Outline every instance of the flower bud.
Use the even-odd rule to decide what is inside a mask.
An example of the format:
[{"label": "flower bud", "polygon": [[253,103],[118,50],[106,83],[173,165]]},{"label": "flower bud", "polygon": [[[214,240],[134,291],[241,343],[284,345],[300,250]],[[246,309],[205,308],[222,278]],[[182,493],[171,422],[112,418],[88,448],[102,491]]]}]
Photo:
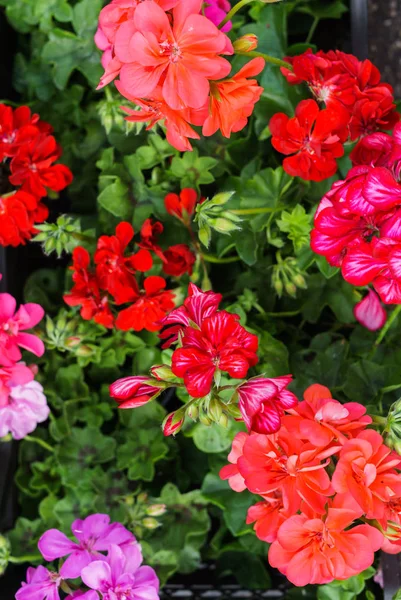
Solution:
[{"label": "flower bud", "polygon": [[301,274],[302,273],[296,273],[292,278],[292,282],[294,283],[297,288],[306,289],[307,287],[307,285],[305,279]]},{"label": "flower bud", "polygon": [[285,289],[287,293],[288,294],[293,297],[296,297],[296,293],[297,289],[295,285],[291,282],[286,282],[285,285]]},{"label": "flower bud", "polygon": [[219,423],[220,419],[222,415],[222,408],[221,404],[217,399],[213,398],[210,401],[208,409],[208,415],[214,422]]},{"label": "flower bud", "polygon": [[273,286],[278,296],[281,297],[284,288],[283,284],[281,280],[277,278],[273,282]]},{"label": "flower bud", "polygon": [[180,409],[168,415],[163,422],[162,427],[163,433],[165,436],[176,435],[181,429],[184,423],[185,419],[185,414],[183,413],[183,409]]},{"label": "flower bud", "polygon": [[72,336],[68,338],[67,338],[65,342],[66,349],[67,348],[73,348],[79,345],[81,342],[82,341],[80,337],[76,336]]},{"label": "flower bud", "polygon": [[153,377],[159,381],[164,381],[168,382],[176,380],[177,378],[173,373],[171,369],[168,365],[157,365],[150,368],[150,373]]},{"label": "flower bud", "polygon": [[164,504],[155,504],[149,506],[146,511],[148,515],[152,517],[156,517],[161,516],[166,513],[166,505]]},{"label": "flower bud", "polygon": [[206,415],[202,412],[200,412],[199,417],[199,422],[206,426],[210,426],[212,423],[211,419]]},{"label": "flower bud", "polygon": [[213,229],[220,233],[225,234],[232,233],[230,232],[242,229],[236,225],[232,221],[227,218],[223,217],[219,217],[217,218],[213,218],[209,219],[209,223]]},{"label": "flower bud", "polygon": [[243,36],[234,41],[233,45],[235,52],[241,54],[256,50],[258,45],[258,37],[254,34],[250,33]]},{"label": "flower bud", "polygon": [[219,425],[223,427],[223,428],[227,428],[229,423],[229,421],[228,416],[224,413],[223,412],[219,420]]},{"label": "flower bud", "polygon": [[3,575],[8,566],[10,555],[10,544],[8,540],[3,536],[0,535],[0,576]]},{"label": "flower bud", "polygon": [[77,356],[82,357],[88,357],[93,355],[94,353],[93,349],[91,346],[87,345],[82,345],[77,349],[76,354]]},{"label": "flower bud", "polygon": [[151,517],[147,517],[142,520],[142,524],[146,529],[153,530],[158,528],[159,526],[160,528],[160,524],[155,518]]},{"label": "flower bud", "polygon": [[385,437],[385,441],[386,445],[395,450],[399,454],[401,455],[401,398],[392,405],[388,414],[387,423],[385,429],[387,433]]},{"label": "flower bud", "polygon": [[140,504],[146,503],[148,499],[148,494],[144,492],[141,492],[137,497],[137,502]]},{"label": "flower bud", "polygon": [[197,420],[199,416],[199,409],[197,405],[193,404],[187,409],[187,410],[186,414],[193,420]]},{"label": "flower bud", "polygon": [[236,420],[242,420],[242,416],[239,408],[237,404],[229,404],[225,406],[225,411],[232,417]]}]

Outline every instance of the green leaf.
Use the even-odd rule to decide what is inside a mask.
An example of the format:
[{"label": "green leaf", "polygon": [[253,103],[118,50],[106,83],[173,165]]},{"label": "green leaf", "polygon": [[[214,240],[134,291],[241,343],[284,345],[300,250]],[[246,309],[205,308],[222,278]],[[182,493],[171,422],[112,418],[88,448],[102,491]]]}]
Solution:
[{"label": "green leaf", "polygon": [[359,402],[365,405],[371,403],[381,388],[389,384],[389,380],[393,372],[392,366],[379,365],[369,360],[362,360],[350,365],[344,385],[344,391],[349,399],[355,402]]},{"label": "green leaf", "polygon": [[44,532],[46,528],[45,524],[41,519],[31,520],[21,517],[19,517],[14,527],[7,535],[11,544],[12,551],[12,555],[16,557],[39,554],[37,547],[38,540]]},{"label": "green leaf", "polygon": [[258,367],[258,371],[268,377],[275,377],[286,374],[289,370],[288,363],[288,350],[284,344],[270,335],[267,331],[258,332],[259,342],[259,348],[258,352],[260,359]]},{"label": "green leaf", "polygon": [[298,204],[291,212],[283,211],[280,218],[276,222],[279,228],[283,232],[288,233],[288,238],[293,242],[293,246],[296,253],[300,251],[305,246],[309,246],[309,242],[311,227],[311,216],[306,213],[305,209],[302,205]]},{"label": "green leaf", "polygon": [[319,270],[326,279],[330,279],[340,272],[338,267],[333,267],[328,263],[327,259],[323,256],[316,255],[315,257],[315,261],[317,265]]},{"label": "green leaf", "polygon": [[137,480],[152,481],[155,475],[155,464],[165,457],[168,453],[168,447],[164,441],[164,437],[159,427],[140,429],[136,432],[135,437],[131,437],[127,442],[119,447],[117,453],[117,469],[128,469],[128,478],[131,480]]},{"label": "green leaf", "polygon": [[18,31],[25,33],[29,32],[33,27],[38,26],[41,31],[48,32],[53,26],[53,19],[62,22],[68,22],[72,20],[73,11],[67,0],[1,0],[0,5],[6,7],[6,15],[12,26]]},{"label": "green leaf", "polygon": [[311,15],[313,18],[324,19],[340,19],[344,13],[348,11],[347,6],[340,0],[335,0],[328,3],[323,3],[319,1],[311,2],[307,5],[298,7],[296,11]]},{"label": "green leaf", "polygon": [[198,449],[208,454],[218,453],[227,450],[231,446],[234,433],[240,430],[238,425],[231,420],[228,428],[224,428],[216,424],[210,426],[206,426],[198,422],[194,427],[191,433],[195,444]]},{"label": "green leaf", "polygon": [[[105,186],[98,197],[98,202],[101,207],[114,216],[122,220],[129,220],[132,218],[133,208],[129,198],[129,189],[127,185],[121,181],[120,177],[108,176],[101,176],[102,186]],[[109,183],[105,185],[107,180]]]},{"label": "green leaf", "polygon": [[96,428],[89,427],[84,429],[73,428],[70,436],[65,439],[61,445],[57,446],[55,455],[60,464],[63,481],[65,485],[75,486],[77,481],[82,477],[83,470],[95,465],[105,463],[113,459],[115,454],[116,442],[113,438],[105,436]]},{"label": "green leaf", "polygon": [[258,252],[258,246],[254,232],[247,230],[243,230],[240,235],[238,235],[236,242],[236,248],[239,256],[246,264],[250,266],[255,264],[257,260]]}]

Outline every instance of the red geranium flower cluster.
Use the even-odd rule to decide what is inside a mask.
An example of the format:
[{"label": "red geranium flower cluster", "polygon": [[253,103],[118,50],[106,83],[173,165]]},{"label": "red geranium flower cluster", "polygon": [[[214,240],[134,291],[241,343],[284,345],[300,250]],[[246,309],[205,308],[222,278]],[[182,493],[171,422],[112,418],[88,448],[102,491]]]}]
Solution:
[{"label": "red geranium flower cluster", "polygon": [[[249,368],[257,364],[258,338],[240,325],[238,316],[218,309],[222,296],[213,292],[203,292],[190,283],[188,296],[182,306],[171,311],[161,322],[164,329],[159,335],[165,340],[164,348],[175,344],[179,345],[172,354],[171,365],[152,366],[151,377],[131,377],[116,381],[110,388],[111,396],[119,402],[121,408],[134,408],[153,399],[174,380],[176,385],[181,379],[190,397],[189,408],[197,403],[202,408],[204,400],[209,407],[211,398],[221,409],[217,408],[217,416],[221,416],[224,408],[228,415],[243,419],[249,430],[264,433],[272,433],[278,431],[284,411],[293,408],[297,403],[297,398],[286,389],[293,377],[285,376],[272,379],[261,376],[227,387],[232,388],[232,398],[228,405],[220,405],[219,383],[222,372],[234,379],[243,379],[247,376]],[[165,435],[176,433],[183,425],[187,411],[185,405],[178,414],[172,413],[164,424]]]},{"label": "red geranium flower cluster", "polygon": [[225,79],[231,73],[231,65],[224,56],[232,55],[234,51],[231,41],[211,20],[202,14],[203,0],[113,0],[100,13],[98,30],[95,37],[96,44],[104,52],[102,62],[105,72],[98,87],[105,86],[117,77],[116,86],[123,96],[136,104],[139,110],[126,109],[129,121],[149,123],[148,128],[163,120],[166,127],[168,141],[180,151],[192,150],[189,139],[199,139],[199,135],[192,126],[203,126],[203,134],[207,136],[214,134],[219,129],[226,138],[244,127],[263,90],[253,78],[261,72],[265,63],[262,58],[253,59],[235,75]]},{"label": "red geranium flower cluster", "polygon": [[[134,237],[134,230],[128,222],[122,222],[117,226],[115,236],[100,236],[94,258],[94,268],[91,268],[91,257],[86,249],[79,247],[74,250],[72,268],[74,285],[70,293],[63,297],[68,306],[81,306],[81,316],[86,320],[92,320],[108,328],[114,327],[126,331],[132,329],[139,332],[143,329],[154,332],[161,328],[160,320],[174,307],[174,294],[166,289],[166,280],[156,274],[140,279],[139,275],[148,272],[153,266],[152,251],[163,260],[163,268],[166,273],[178,276],[191,272],[195,257],[185,244],[170,247],[164,254],[157,244],[157,235],[163,231],[162,223],[152,223],[149,218],[143,225],[137,251],[131,252],[127,250]],[[119,307],[127,304],[131,305],[117,312],[112,306]]]},{"label": "red geranium flower cluster", "polygon": [[269,561],[272,566],[278,568],[294,585],[325,584],[335,580],[344,580],[360,573],[372,564],[375,552],[380,548],[395,553],[401,550],[401,457],[385,445],[380,434],[366,428],[371,422],[364,406],[357,403],[342,404],[332,398],[330,390],[316,383],[305,391],[304,400],[283,417],[281,429],[273,435],[239,433],[234,440],[232,451],[228,457],[231,464],[221,470],[221,477],[228,480],[233,490],[240,492],[246,489],[261,496],[262,500],[248,510],[247,523],[254,523],[257,536],[262,540],[270,543]]},{"label": "red geranium flower cluster", "polygon": [[[348,138],[353,141],[380,130],[392,130],[397,123],[400,117],[395,108],[392,86],[382,83],[379,70],[368,60],[359,61],[355,56],[336,51],[314,53],[310,49],[303,54],[285,59],[292,65],[292,69],[280,68],[290,85],[306,83],[317,101],[302,101],[297,108],[293,119],[282,113],[275,114],[270,121],[270,128],[272,135],[272,143],[275,149],[289,157],[284,160],[283,167],[290,175],[299,176],[307,180],[320,181],[333,175],[337,171],[336,159],[344,154],[343,144]],[[324,110],[319,109],[318,102],[325,106]]]},{"label": "red geranium flower cluster", "polygon": [[[4,193],[0,198],[0,244],[4,246],[17,246],[29,240],[35,232],[35,223],[42,223],[48,217],[48,210],[42,200],[47,194],[48,189],[58,193],[72,182],[72,175],[70,171],[65,165],[55,164],[63,153],[52,134],[52,129],[50,125],[40,120],[39,115],[31,113],[30,109],[25,106],[15,109],[0,103],[0,162],[6,163],[9,168],[8,182],[11,184],[9,193]],[[11,186],[19,186],[18,189],[11,189]]]},{"label": "red geranium flower cluster", "polygon": [[388,304],[401,304],[401,275],[399,266],[401,258],[401,186],[399,182],[401,151],[401,125],[396,125],[393,136],[378,132],[367,136],[360,140],[350,155],[354,165],[344,180],[335,182],[330,190],[323,198],[316,212],[311,239],[311,246],[314,252],[324,256],[332,266],[340,266],[345,280],[354,285],[361,286],[372,284],[383,301]]}]

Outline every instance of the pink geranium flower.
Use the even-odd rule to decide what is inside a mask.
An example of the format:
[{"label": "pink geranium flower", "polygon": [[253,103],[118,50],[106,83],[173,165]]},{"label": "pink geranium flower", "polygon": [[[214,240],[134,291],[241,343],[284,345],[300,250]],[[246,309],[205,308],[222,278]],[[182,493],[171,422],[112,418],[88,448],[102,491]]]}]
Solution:
[{"label": "pink geranium flower", "polygon": [[40,566],[35,569],[31,567],[27,570],[26,582],[22,583],[22,587],[17,592],[15,596],[16,600],[60,600],[59,589],[62,582],[62,579],[59,573],[49,571],[44,566]]},{"label": "pink geranium flower", "polygon": [[5,436],[9,433],[13,434],[14,439],[22,439],[27,435],[36,429],[37,424],[45,421],[48,417],[50,411],[41,385],[37,382],[33,380],[33,374],[31,369],[27,367],[22,363],[0,369],[0,438]]},{"label": "pink geranium flower", "polygon": [[19,347],[23,348],[31,352],[37,356],[42,356],[44,352],[44,343],[35,335],[23,332],[37,325],[42,319],[44,315],[44,310],[40,305],[31,303],[23,305],[16,312],[16,301],[14,297],[6,293],[0,294],[0,364],[6,366],[10,366],[21,359],[21,353]]},{"label": "pink geranium flower", "polygon": [[114,600],[118,599],[133,600],[158,600],[159,581],[153,569],[147,566],[142,566],[142,555],[138,545],[127,546],[123,549],[113,543],[110,547],[107,559],[93,562],[83,569],[81,576],[83,581],[88,587],[101,593],[103,600]]},{"label": "pink geranium flower", "polygon": [[249,431],[255,431],[256,433],[267,434],[275,433],[280,429],[281,423],[281,418],[284,414],[284,411],[292,408],[296,406],[298,401],[295,395],[286,389],[292,380],[292,376],[290,375],[271,379],[263,377],[255,377],[240,385],[237,389],[239,407],[244,421]]},{"label": "pink geranium flower", "polygon": [[223,467],[220,471],[220,476],[222,480],[227,480],[232,490],[239,492],[245,491],[246,487],[245,482],[243,477],[239,471],[237,463],[239,458],[243,455],[243,448],[245,443],[248,438],[248,434],[244,432],[239,432],[234,438],[232,445],[232,449],[228,456],[228,460],[231,464]]},{"label": "pink geranium flower", "polygon": [[199,328],[204,320],[214,314],[217,310],[222,299],[222,295],[212,291],[204,292],[198,288],[195,284],[190,283],[188,289],[188,296],[185,300],[182,306],[171,311],[161,322],[163,327],[168,327],[158,336],[162,339],[167,339],[162,348],[167,348],[177,341],[179,336],[189,324],[192,320]]},{"label": "pink geranium flower", "polygon": [[165,12],[156,2],[142,2],[135,10],[132,25],[120,28],[116,37],[116,57],[124,63],[120,75],[121,84],[128,93],[138,98],[150,97],[160,83],[162,87],[162,94],[165,101],[172,109],[179,110],[188,107],[198,109],[205,105],[209,94],[210,80],[220,79],[228,75],[231,69],[230,63],[219,55],[224,54],[233,54],[233,48],[229,39],[207,18],[199,14],[203,0],[186,0],[173,9],[173,25]]},{"label": "pink geranium flower", "polygon": [[373,290],[369,289],[365,298],[356,304],[353,311],[355,317],[360,324],[370,331],[376,331],[382,328],[386,322],[387,318],[387,314],[381,303],[379,298]]},{"label": "pink geranium flower", "polygon": [[[230,0],[207,0],[206,5],[204,11],[205,16],[217,26],[222,22],[227,15],[231,8]],[[230,20],[223,27],[220,31],[227,32],[232,29],[232,24]]]},{"label": "pink geranium flower", "polygon": [[[57,529],[52,529],[46,532],[40,539],[38,545],[39,549],[46,560],[51,561],[68,556],[60,571],[63,578],[75,578],[80,576],[82,569],[92,562],[105,558],[100,552],[109,550],[111,546],[133,545],[137,547],[135,537],[122,525],[118,523],[110,523],[110,516],[103,514],[94,514],[83,520],[75,520],[71,527],[73,533],[78,542],[71,541],[67,536]],[[136,552],[140,552],[138,547]]]}]

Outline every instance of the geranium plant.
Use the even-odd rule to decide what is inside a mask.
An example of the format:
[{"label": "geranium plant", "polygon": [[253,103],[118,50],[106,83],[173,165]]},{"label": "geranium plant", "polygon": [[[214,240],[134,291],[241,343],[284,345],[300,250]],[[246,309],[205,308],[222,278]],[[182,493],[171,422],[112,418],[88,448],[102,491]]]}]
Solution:
[{"label": "geranium plant", "polygon": [[20,34],[13,82],[19,101],[0,103],[0,244],[30,272],[25,282],[4,263],[7,279],[24,283],[24,298],[0,293],[0,443],[18,443],[18,465],[13,477],[20,494],[14,527],[0,536],[0,573],[13,564],[27,565],[26,578],[15,585],[16,600],[155,600],[174,574],[189,575],[207,563],[220,582],[236,580],[247,589],[277,587],[292,597],[333,598],[380,597],[383,580],[379,551],[401,553],[401,379],[399,337],[401,328],[400,119],[392,88],[371,60],[361,60],[328,36],[319,50],[319,22],[327,32],[332,18],[340,21],[347,8],[340,0],[314,1],[230,0],[58,0],[48,5],[31,0],[0,0],[10,25]]}]

